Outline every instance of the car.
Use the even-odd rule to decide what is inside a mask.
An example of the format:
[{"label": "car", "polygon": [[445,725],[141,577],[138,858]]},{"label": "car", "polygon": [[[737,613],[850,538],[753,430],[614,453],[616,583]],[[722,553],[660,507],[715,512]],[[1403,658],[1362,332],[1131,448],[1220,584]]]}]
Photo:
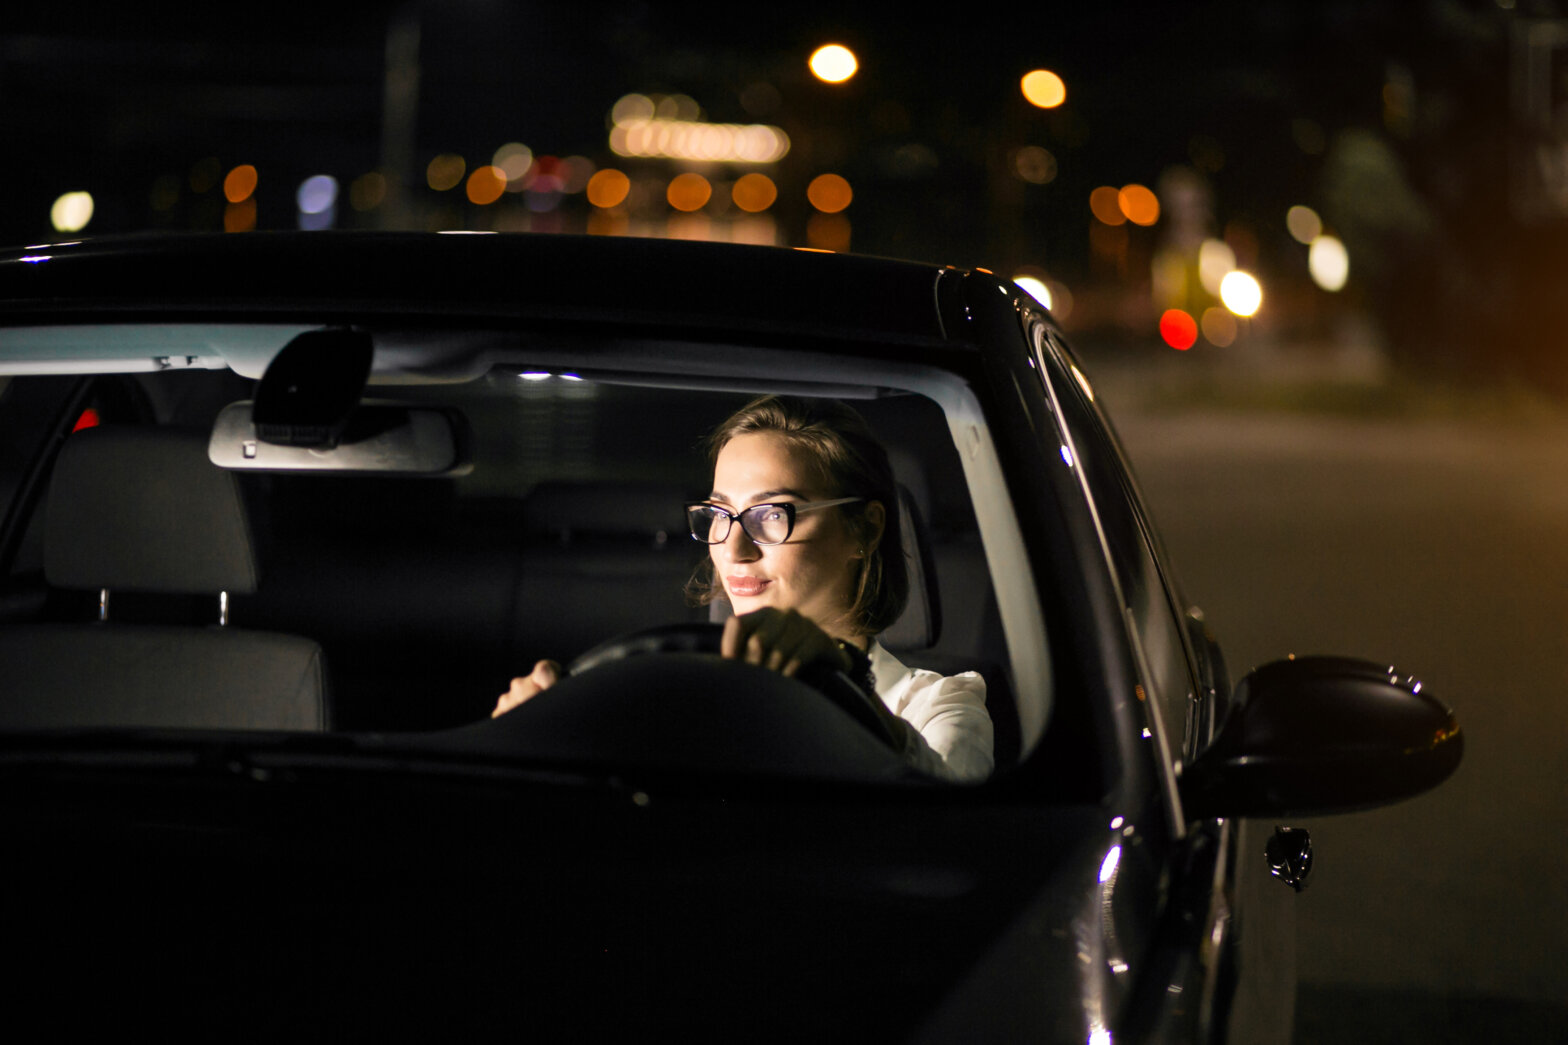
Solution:
[{"label": "car", "polygon": [[[1181,590],[1093,382],[1046,307],[992,272],[803,250],[608,237],[285,232],[92,240],[15,249],[0,256],[0,742],[6,942],[21,967],[4,989],[13,1014],[37,1009],[61,1032],[98,1021],[246,1038],[409,1036],[802,1040],[1132,1042],[1289,1040],[1294,1000],[1294,901],[1314,858],[1296,818],[1388,804],[1438,785],[1459,763],[1464,740],[1452,712],[1404,668],[1329,656],[1289,656],[1231,679],[1205,618]],[[710,493],[704,435],[741,403],[767,392],[850,402],[890,450],[912,597],[883,641],[910,665],[983,675],[997,767],[982,783],[947,784],[910,769],[840,675],[792,678],[716,655],[717,615],[682,594],[707,549],[688,536],[683,505]],[[498,694],[543,656],[576,663],[561,683],[511,714],[490,717]],[[106,989],[135,1009],[85,1003]]]}]

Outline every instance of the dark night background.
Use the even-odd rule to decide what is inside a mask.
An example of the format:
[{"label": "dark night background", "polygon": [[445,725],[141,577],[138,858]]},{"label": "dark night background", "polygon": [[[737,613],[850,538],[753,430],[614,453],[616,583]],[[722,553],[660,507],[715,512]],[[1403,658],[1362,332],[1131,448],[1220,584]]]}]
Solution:
[{"label": "dark night background", "polygon": [[[1386,657],[1423,673],[1456,708],[1468,734],[1466,763],[1443,789],[1395,808],[1316,822],[1321,883],[1302,895],[1300,1042],[1562,1040],[1568,1032],[1568,895],[1559,880],[1568,810],[1560,656],[1568,628],[1568,70],[1568,0],[1472,0],[951,5],[921,16],[912,5],[445,2],[278,4],[243,7],[90,4],[0,13],[0,243],[15,244],[160,230],[237,234],[300,226],[295,190],[311,175],[330,174],[340,189],[331,227],[555,231],[744,238],[969,265],[1045,280],[1057,313],[1111,404],[1186,584],[1224,640],[1233,674],[1291,651]],[[1181,353],[1161,341],[1161,258],[1192,261],[1168,187],[1199,185],[1194,234],[1224,243],[1263,287],[1263,307],[1224,345],[1205,336]],[[793,146],[777,164],[748,166],[618,157],[609,147],[608,113],[628,93],[690,97],[706,121],[783,127]],[[567,156],[582,170],[621,169],[633,186],[624,202],[596,208],[579,185],[538,181],[484,205],[427,184],[427,163],[452,153],[472,172],[508,141],[529,146],[541,177]],[[1320,289],[1284,219],[1291,206],[1311,206],[1351,259],[1343,290]],[[1163,211],[1153,226],[1107,225],[1090,213],[1091,191],[1137,183],[1157,190]],[[749,169],[772,177],[778,201],[749,225],[722,190]],[[812,79],[806,56],[829,41],[857,52],[858,75],[837,87]],[[829,222],[807,202],[806,185],[824,172],[847,178],[854,201]],[[713,201],[691,216],[672,210],[663,186],[693,170],[715,185]],[[1026,103],[1018,79],[1034,67],[1059,73],[1067,102],[1048,111]],[[68,191],[91,192],[94,214],[79,232],[51,227],[51,205]],[[246,163],[258,170],[254,195],[229,203],[223,175]],[[350,188],[375,171],[386,180],[381,202],[360,208]],[[401,110],[388,83],[417,86]],[[1189,287],[1193,310],[1218,303]]]}]

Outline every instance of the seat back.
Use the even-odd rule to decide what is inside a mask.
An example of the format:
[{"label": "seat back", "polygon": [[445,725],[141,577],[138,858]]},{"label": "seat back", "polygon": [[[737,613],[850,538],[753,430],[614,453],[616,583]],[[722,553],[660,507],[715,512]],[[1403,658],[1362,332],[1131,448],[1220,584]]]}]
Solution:
[{"label": "seat back", "polygon": [[[314,730],[327,726],[326,671],[320,646],[306,638],[223,627],[215,607],[213,626],[121,624],[108,621],[26,624],[0,629],[0,676],[8,681],[0,703],[0,728],[149,727]],[[77,431],[63,445],[53,474],[46,511],[45,577],[53,587],[97,589],[108,608],[113,591],[215,596],[225,606],[228,594],[254,592],[260,578],[235,477],[208,462],[204,432],[109,426]]]}]

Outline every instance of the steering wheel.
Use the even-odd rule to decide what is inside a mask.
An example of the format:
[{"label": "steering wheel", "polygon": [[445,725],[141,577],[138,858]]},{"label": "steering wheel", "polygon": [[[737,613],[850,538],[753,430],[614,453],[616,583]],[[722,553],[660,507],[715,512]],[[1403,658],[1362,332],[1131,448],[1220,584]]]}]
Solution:
[{"label": "steering wheel", "polygon": [[[567,668],[568,675],[579,675],[605,664],[638,655],[668,653],[702,653],[716,655],[720,654],[723,625],[709,622],[688,622],[657,626],[613,638],[581,654]],[[894,751],[902,750],[902,743],[888,719],[889,711],[875,702],[880,698],[866,692],[840,670],[818,663],[803,669],[795,678],[840,708]]]}]

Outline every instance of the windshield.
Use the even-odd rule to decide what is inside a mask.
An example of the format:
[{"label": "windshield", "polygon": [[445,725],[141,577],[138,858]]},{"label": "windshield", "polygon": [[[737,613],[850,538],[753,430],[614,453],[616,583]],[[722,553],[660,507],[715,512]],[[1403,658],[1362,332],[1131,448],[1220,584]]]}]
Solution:
[{"label": "windshield", "polygon": [[[179,331],[189,364],[164,366],[167,326],[10,332],[0,419],[9,438],[0,506],[6,512],[3,619],[0,642],[12,702],[2,725],[14,731],[141,728],[321,732],[512,751],[484,730],[501,692],[543,658],[566,665],[610,639],[655,628],[725,620],[733,607],[694,596],[711,549],[690,535],[686,506],[714,494],[708,434],[756,396],[776,390],[844,400],[862,416],[892,464],[911,588],[904,611],[876,642],[902,668],[948,678],[974,672],[983,678],[999,768],[1014,765],[1043,732],[1052,694],[1037,600],[1023,571],[997,569],[998,561],[1023,561],[1022,546],[978,408],[957,377],[906,366],[843,362],[817,373],[780,367],[777,351],[691,347],[672,355],[668,344],[592,346],[468,332],[457,364],[434,337],[380,336],[367,400],[454,419],[461,460],[435,474],[265,466],[219,454],[220,417],[248,418],[264,364],[300,327],[231,325]],[[125,442],[127,429],[149,437],[176,432],[210,450],[199,470],[221,474],[237,495],[238,535],[204,549],[208,494],[182,475],[165,475],[150,442]],[[161,667],[113,702],[83,682],[83,633],[115,635]],[[554,743],[541,726],[514,746],[520,757],[610,763],[642,754],[634,738],[604,751]],[[613,703],[651,685],[651,667],[626,667],[615,691],[581,699]],[[653,747],[690,732],[675,712],[638,727]],[[71,446],[103,443],[91,431],[122,433],[105,463],[78,464]],[[731,727],[781,735],[808,722],[741,718]],[[149,553],[130,532],[141,524],[167,547]],[[227,662],[241,635],[249,648],[239,668]],[[693,362],[701,352],[722,361],[705,371]],[[972,441],[961,455],[954,432]]]}]

